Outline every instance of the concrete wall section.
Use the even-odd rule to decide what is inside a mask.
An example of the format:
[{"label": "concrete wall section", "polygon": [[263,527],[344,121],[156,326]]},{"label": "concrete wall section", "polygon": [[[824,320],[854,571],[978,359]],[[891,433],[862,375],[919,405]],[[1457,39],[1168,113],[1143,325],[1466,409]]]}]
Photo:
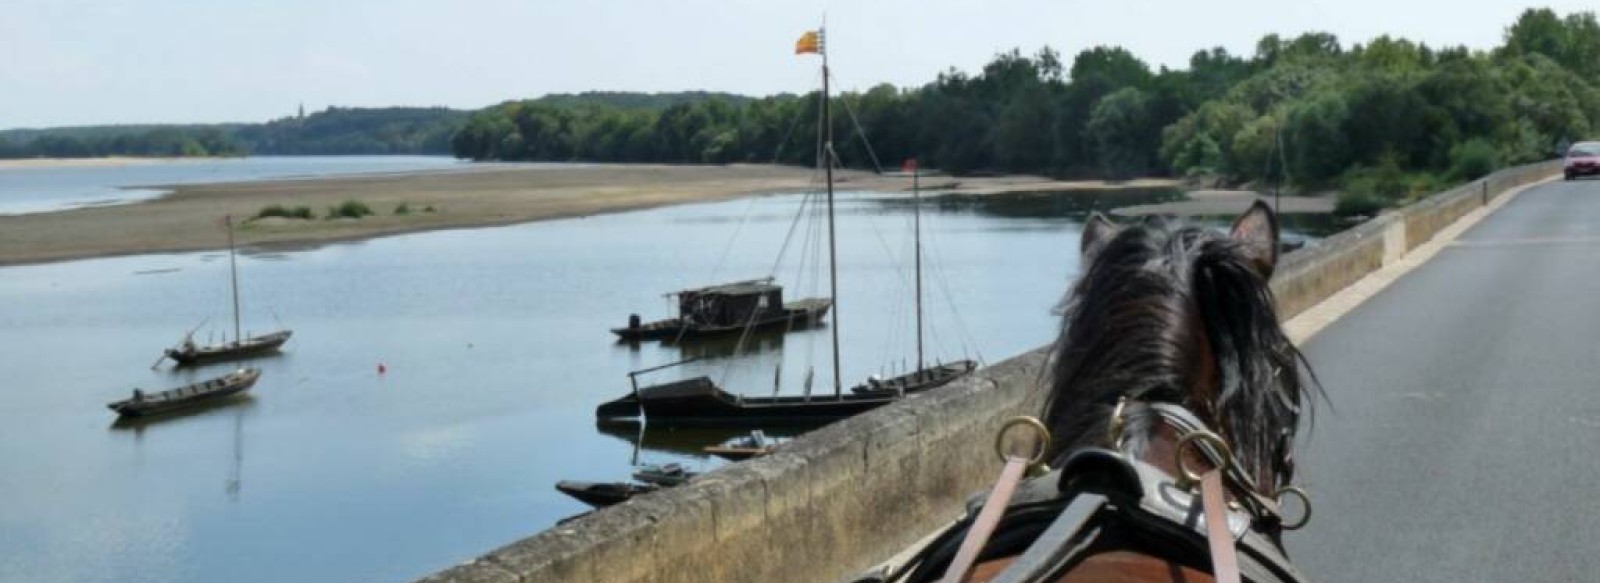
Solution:
[{"label": "concrete wall section", "polygon": [[[827,427],[785,444],[774,455],[718,469],[684,486],[646,495],[529,537],[422,580],[426,582],[590,582],[627,583],[727,582],[802,583],[837,581],[888,558],[958,515],[966,498],[992,481],[1000,465],[992,449],[994,434],[1007,418],[1039,411],[1047,352],[1041,348],[986,368],[957,383]],[[1292,317],[1433,237],[1440,229],[1501,193],[1560,172],[1558,164],[1546,163],[1509,169],[1365,223],[1282,258],[1272,283],[1282,317]]]},{"label": "concrete wall section", "polygon": [[572,581],[665,583],[723,581],[810,582],[842,579],[894,554],[958,515],[966,498],[992,480],[999,466],[992,438],[1006,418],[1038,410],[1044,393],[1038,388],[1047,354],[1041,349],[998,363],[941,390],[913,396],[904,402],[836,423],[788,443],[775,454],[722,468],[684,486],[632,500],[517,542],[424,580],[428,582]]}]

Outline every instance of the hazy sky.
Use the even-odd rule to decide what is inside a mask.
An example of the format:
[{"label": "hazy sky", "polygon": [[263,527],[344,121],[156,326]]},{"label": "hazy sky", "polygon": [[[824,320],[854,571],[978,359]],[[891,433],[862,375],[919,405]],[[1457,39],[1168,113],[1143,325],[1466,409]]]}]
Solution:
[{"label": "hazy sky", "polygon": [[[1196,49],[1218,45],[1247,54],[1262,34],[1328,30],[1347,44],[1388,33],[1440,45],[1495,46],[1509,23],[1529,4],[1507,0],[1112,0],[1000,1],[580,0],[557,2],[526,0],[423,1],[419,0],[0,0],[0,128],[117,123],[260,121],[291,114],[302,101],[310,111],[329,106],[440,105],[472,109],[512,98],[588,90],[666,91],[700,89],[753,94],[805,91],[816,83],[815,60],[791,55],[794,38],[827,16],[835,78],[846,88],[862,88],[882,81],[904,86],[923,84],[948,66],[974,71],[998,51],[1018,47],[1030,53],[1047,44],[1068,56],[1095,44],[1120,44],[1154,65],[1181,67]],[[1595,9],[1592,2],[1557,0],[1539,3],[1562,12]]]}]

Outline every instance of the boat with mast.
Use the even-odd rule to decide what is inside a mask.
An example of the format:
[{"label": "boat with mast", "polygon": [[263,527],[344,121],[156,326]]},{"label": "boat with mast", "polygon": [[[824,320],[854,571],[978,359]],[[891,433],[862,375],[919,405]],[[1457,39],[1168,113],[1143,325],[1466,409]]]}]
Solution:
[{"label": "boat with mast", "polygon": [[278,350],[292,335],[292,330],[285,329],[247,338],[242,333],[236,252],[232,218],[228,216],[224,220],[227,232],[234,335],[231,341],[224,337],[222,342],[216,344],[198,345],[193,337],[198,328],[190,330],[176,347],[167,348],[155,364],[159,365],[162,359],[170,359],[181,366],[248,357]]},{"label": "boat with mast", "polygon": [[834,392],[832,396],[812,397],[809,374],[804,395],[775,395],[768,397],[746,397],[723,390],[706,375],[644,387],[639,386],[638,376],[690,363],[692,359],[632,372],[628,375],[632,391],[629,395],[601,404],[596,410],[602,421],[643,417],[647,422],[674,425],[752,425],[761,426],[822,423],[852,416],[901,399],[908,393],[946,384],[975,370],[977,364],[969,360],[929,368],[923,366],[921,355],[920,221],[918,217],[918,370],[886,381],[870,381],[847,394],[843,391],[840,352],[840,317],[838,307],[837,246],[833,168],[838,159],[834,148],[830,102],[828,57],[825,48],[825,29],[806,32],[796,44],[796,54],[818,54],[822,60],[821,126],[819,162],[825,171],[830,302],[834,313],[830,327]]},{"label": "boat with mast", "polygon": [[924,341],[922,251],[920,178],[920,169],[916,159],[912,158],[906,161],[902,169],[911,171],[913,182],[913,194],[915,287],[916,354],[916,368],[911,372],[885,379],[870,378],[865,382],[852,388],[852,392],[858,394],[907,394],[939,387],[949,383],[976,370],[978,364],[969,358],[947,363],[939,363],[932,367],[926,366],[924,356]]},{"label": "boat with mast", "polygon": [[622,341],[660,340],[667,341],[695,340],[758,329],[782,327],[796,329],[817,324],[827,313],[832,304],[830,300],[823,298],[805,298],[787,303],[783,301],[783,287],[769,277],[672,292],[666,296],[678,299],[679,317],[643,323],[637,314],[630,315],[628,326],[610,329]]}]

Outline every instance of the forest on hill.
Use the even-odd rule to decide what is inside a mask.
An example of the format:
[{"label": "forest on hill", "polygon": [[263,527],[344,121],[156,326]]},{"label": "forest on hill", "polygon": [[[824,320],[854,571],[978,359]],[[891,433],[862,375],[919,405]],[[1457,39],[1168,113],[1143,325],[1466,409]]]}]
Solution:
[{"label": "forest on hill", "polygon": [[[1547,9],[1529,9],[1505,30],[1503,44],[1490,50],[1438,47],[1387,36],[1348,46],[1329,33],[1309,33],[1291,38],[1269,35],[1257,41],[1253,54],[1236,55],[1218,47],[1195,52],[1186,70],[1155,69],[1120,47],[1094,47],[1076,54],[1069,63],[1048,47],[1033,55],[1002,53],[976,73],[949,70],[920,88],[879,87],[835,97],[834,135],[843,164],[871,168],[874,162],[858,132],[866,132],[878,161],[888,166],[910,157],[950,173],[1004,172],[1112,179],[1154,174],[1201,177],[1225,183],[1286,183],[1298,190],[1343,189],[1347,211],[1358,212],[1436,190],[1445,182],[1474,178],[1501,166],[1550,158],[1565,144],[1600,134],[1600,28],[1592,11],[1561,15]],[[712,163],[748,162],[813,163],[819,94],[740,100],[713,97],[650,110],[601,104],[559,105],[536,100],[509,102],[477,111],[451,142],[456,156],[480,160],[517,160]]]},{"label": "forest on hill", "polygon": [[199,156],[372,154],[450,154],[450,139],[464,123],[469,112],[440,108],[331,108],[304,116],[293,116],[256,124],[162,125],[94,126],[0,131],[0,158],[136,156],[180,157]]},{"label": "forest on hill", "polygon": [[[329,107],[323,111],[281,118],[265,123],[119,125],[0,130],[0,158],[69,158],[119,156],[174,157],[269,155],[423,154],[446,155],[453,153],[451,139],[466,123],[470,112],[439,107],[424,108],[402,107],[376,108]],[[573,94],[551,94],[530,102],[562,110],[596,108],[633,112],[658,112],[671,106],[715,100],[732,104],[745,104],[753,99],[733,94],[695,91],[668,93],[592,92]]]}]

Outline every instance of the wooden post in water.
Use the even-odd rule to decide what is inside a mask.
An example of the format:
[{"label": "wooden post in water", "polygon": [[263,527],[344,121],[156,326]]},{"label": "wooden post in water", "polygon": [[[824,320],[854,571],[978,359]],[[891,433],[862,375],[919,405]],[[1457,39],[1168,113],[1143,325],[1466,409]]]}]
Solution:
[{"label": "wooden post in water", "polygon": [[240,321],[239,296],[237,281],[237,273],[235,253],[235,245],[231,215],[225,215],[225,221],[228,235],[232,296],[235,337],[234,341],[236,345],[242,343],[242,338]]}]

